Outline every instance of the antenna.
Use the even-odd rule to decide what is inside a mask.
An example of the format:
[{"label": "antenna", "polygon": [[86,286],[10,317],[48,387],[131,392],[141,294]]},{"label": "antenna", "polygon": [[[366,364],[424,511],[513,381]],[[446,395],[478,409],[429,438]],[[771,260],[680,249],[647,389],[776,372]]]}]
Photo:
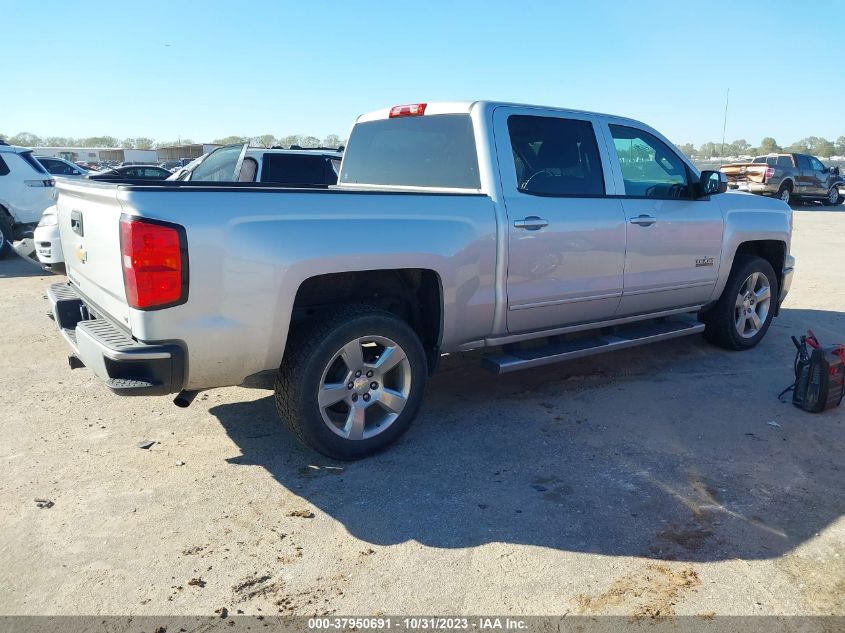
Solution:
[{"label": "antenna", "polygon": [[726,127],[728,110],[729,100],[729,93],[730,89],[727,87],[726,95],[725,108],[723,126],[723,132],[721,145],[720,152],[720,167],[721,169],[724,151],[725,139]]}]

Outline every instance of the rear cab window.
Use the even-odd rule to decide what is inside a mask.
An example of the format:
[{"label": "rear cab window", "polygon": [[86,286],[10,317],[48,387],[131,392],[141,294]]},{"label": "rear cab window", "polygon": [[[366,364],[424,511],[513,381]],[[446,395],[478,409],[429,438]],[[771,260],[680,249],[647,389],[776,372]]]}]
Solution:
[{"label": "rear cab window", "polygon": [[360,185],[479,190],[481,186],[472,120],[468,114],[437,114],[433,115],[411,116],[369,121],[356,124],[351,134],[341,167],[340,185]]}]

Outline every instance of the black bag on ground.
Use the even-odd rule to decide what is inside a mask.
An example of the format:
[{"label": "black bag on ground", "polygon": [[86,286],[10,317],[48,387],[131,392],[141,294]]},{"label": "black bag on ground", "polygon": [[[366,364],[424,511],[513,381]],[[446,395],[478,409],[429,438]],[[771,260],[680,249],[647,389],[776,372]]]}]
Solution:
[{"label": "black bag on ground", "polygon": [[845,394],[845,346],[839,345],[824,347],[820,345],[812,331],[808,331],[807,335],[801,337],[800,341],[791,337],[797,349],[794,367],[795,373],[795,383],[781,394],[786,393],[789,389],[793,390],[792,403],[803,410],[816,413],[839,406]]}]

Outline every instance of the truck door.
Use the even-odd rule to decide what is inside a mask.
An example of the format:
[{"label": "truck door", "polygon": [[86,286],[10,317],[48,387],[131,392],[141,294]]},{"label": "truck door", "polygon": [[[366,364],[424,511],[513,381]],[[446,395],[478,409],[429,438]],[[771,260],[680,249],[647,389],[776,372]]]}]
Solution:
[{"label": "truck door", "polygon": [[811,195],[822,197],[826,197],[828,193],[827,181],[828,179],[828,174],[823,164],[816,158],[810,155],[808,158],[812,172],[811,181],[812,186]]},{"label": "truck door", "polygon": [[708,301],[715,287],[720,264],[723,227],[722,211],[715,196],[699,199],[694,199],[691,181],[694,173],[680,156],[665,142],[649,131],[602,118],[602,125],[615,155],[612,162],[626,217],[627,241],[623,294],[618,313],[620,317],[700,305]]},{"label": "truck door", "polygon": [[513,333],[613,318],[622,293],[625,244],[625,220],[621,201],[607,196],[609,176],[603,167],[607,150],[596,141],[594,116],[507,106],[494,110],[494,132],[504,200],[508,219],[507,327]]},{"label": "truck door", "polygon": [[794,155],[798,171],[796,193],[802,196],[810,196],[814,195],[817,188],[813,169],[808,156],[801,154]]}]

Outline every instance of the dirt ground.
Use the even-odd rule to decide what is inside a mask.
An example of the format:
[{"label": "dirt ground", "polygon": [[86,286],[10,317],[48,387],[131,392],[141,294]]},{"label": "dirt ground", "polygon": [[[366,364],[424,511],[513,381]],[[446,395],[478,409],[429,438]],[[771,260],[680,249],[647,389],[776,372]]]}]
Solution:
[{"label": "dirt ground", "polygon": [[[799,265],[792,292],[764,342],[748,354],[723,352],[694,337],[499,377],[482,372],[476,354],[448,358],[429,385],[422,413],[412,429],[392,450],[358,463],[335,463],[299,446],[279,425],[270,393],[237,387],[202,393],[189,409],[177,409],[168,398],[118,398],[87,370],[68,370],[66,346],[47,316],[46,287],[57,280],[15,256],[0,264],[0,614],[210,614],[224,607],[232,614],[622,614],[635,617],[678,614],[845,614],[845,407],[820,415],[805,414],[775,397],[790,381],[794,349],[788,336],[812,327],[823,342],[845,341],[845,208],[798,207],[793,248]],[[156,441],[149,449],[138,448],[142,440]]]}]

